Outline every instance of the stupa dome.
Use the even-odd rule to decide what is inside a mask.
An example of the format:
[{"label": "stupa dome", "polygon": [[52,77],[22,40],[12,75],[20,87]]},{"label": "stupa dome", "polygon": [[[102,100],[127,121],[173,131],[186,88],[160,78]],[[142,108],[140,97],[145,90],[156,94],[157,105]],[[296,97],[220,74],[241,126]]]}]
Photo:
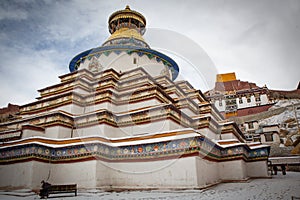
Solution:
[{"label": "stupa dome", "polygon": [[177,63],[172,59],[166,55],[150,48],[150,47],[145,41],[143,37],[144,33],[145,33],[146,21],[145,17],[137,11],[131,10],[128,5],[124,10],[117,11],[110,15],[108,22],[108,28],[111,35],[100,47],[90,49],[79,54],[72,59],[69,65],[70,72],[85,68],[95,72],[110,68],[113,68],[119,72],[127,71],[139,67],[143,67],[147,72],[153,76],[161,75],[165,75],[169,77],[174,81],[178,75],[179,69]]}]

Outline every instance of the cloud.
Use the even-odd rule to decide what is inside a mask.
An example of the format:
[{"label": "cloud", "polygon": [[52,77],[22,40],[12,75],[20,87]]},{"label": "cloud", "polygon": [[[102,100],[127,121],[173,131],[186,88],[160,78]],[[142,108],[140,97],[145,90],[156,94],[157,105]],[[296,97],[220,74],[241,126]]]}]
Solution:
[{"label": "cloud", "polygon": [[[256,82],[260,85],[268,84],[269,88],[290,90],[296,88],[299,78],[294,74],[300,74],[299,66],[295,64],[300,62],[299,48],[300,44],[299,32],[300,16],[299,2],[293,1],[274,1],[272,4],[268,1],[237,1],[234,3],[229,3],[211,2],[205,5],[190,7],[185,13],[190,20],[186,20],[187,24],[185,30],[187,35],[192,38],[205,49],[216,65],[219,72],[223,73],[235,71],[240,79]],[[174,24],[178,20],[174,18]],[[194,14],[188,14],[187,11]]]},{"label": "cloud", "polygon": [[15,12],[10,12],[4,9],[5,8],[0,8],[0,20],[22,20],[27,19],[27,12],[26,12],[22,10],[15,10]]},{"label": "cloud", "polygon": [[0,100],[0,107],[6,106],[8,102],[21,105],[35,100],[34,98],[40,95],[36,90],[55,84],[59,82],[58,76],[69,72],[68,65],[70,60],[77,54],[87,49],[99,46],[108,37],[107,24],[107,20],[103,20],[111,13],[99,12],[103,7],[106,11],[110,7],[114,9],[113,3],[99,3],[99,1],[60,1],[44,1],[40,0],[36,1],[1,1],[1,10],[5,9],[5,12],[0,12],[1,17],[0,24],[0,81],[2,97]]},{"label": "cloud", "polygon": [[0,51],[2,60],[0,69],[1,75],[0,84],[2,93],[1,97],[0,104],[4,106],[9,102],[19,104],[24,104],[35,100],[33,98],[38,96],[37,90],[43,87],[45,87],[58,82],[57,76],[66,72],[65,70],[61,68],[59,63],[63,60],[59,59],[53,60],[53,58],[59,58],[59,54],[55,50],[33,51],[24,47],[20,48],[4,48],[6,49],[1,48]]},{"label": "cloud", "polygon": [[28,13],[23,9],[16,6],[18,4],[14,4],[14,1],[9,2],[4,0],[0,2],[0,20],[23,20],[27,19],[28,15]]}]

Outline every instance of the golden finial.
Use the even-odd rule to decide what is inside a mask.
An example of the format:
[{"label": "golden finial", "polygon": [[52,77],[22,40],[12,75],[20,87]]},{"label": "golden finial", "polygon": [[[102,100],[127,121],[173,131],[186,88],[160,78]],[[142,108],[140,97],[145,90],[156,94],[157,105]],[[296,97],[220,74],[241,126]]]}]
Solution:
[{"label": "golden finial", "polygon": [[133,38],[137,39],[141,41],[145,41],[142,37],[145,31],[146,21],[145,17],[140,13],[136,11],[130,9],[129,5],[126,5],[125,9],[117,11],[111,14],[108,21],[109,27],[109,32],[112,34],[107,41],[119,38]]}]

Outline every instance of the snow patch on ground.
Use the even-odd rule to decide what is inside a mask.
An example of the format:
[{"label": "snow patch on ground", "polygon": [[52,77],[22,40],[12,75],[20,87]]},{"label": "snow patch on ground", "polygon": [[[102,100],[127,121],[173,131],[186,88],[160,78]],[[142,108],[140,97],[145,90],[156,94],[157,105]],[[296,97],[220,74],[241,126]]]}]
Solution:
[{"label": "snow patch on ground", "polygon": [[[251,199],[267,200],[272,199],[282,199],[291,200],[292,196],[300,198],[300,172],[289,172],[288,170],[287,175],[278,174],[271,179],[254,179],[244,183],[226,183],[215,186],[205,190],[182,190],[172,191],[168,190],[138,191],[114,192],[105,192],[98,190],[79,190],[76,197],[71,194],[51,195],[49,198],[60,200],[64,199],[77,200],[95,200],[93,199],[102,200],[106,199],[117,200],[149,200],[162,199],[169,200],[173,199],[188,200],[198,199],[203,200],[214,200]],[[0,191],[0,200],[29,200],[40,199],[37,195],[27,190],[23,190],[19,191]],[[25,196],[20,196],[21,193]]]},{"label": "snow patch on ground", "polygon": [[259,123],[262,124],[267,125],[276,124],[281,124],[286,120],[292,118],[296,117],[295,116],[293,111],[291,110],[287,110],[278,115],[275,115],[271,117],[264,119]]},{"label": "snow patch on ground", "polygon": [[299,104],[300,102],[300,100],[298,99],[292,99],[288,100],[280,100],[269,109],[270,110],[277,109],[277,108],[290,106],[294,104]]},{"label": "snow patch on ground", "polygon": [[[300,104],[300,100],[296,99],[291,99],[293,100],[281,100],[274,105],[268,110],[277,109],[281,107],[287,107],[287,110],[277,115],[264,119],[260,121],[260,124],[266,125],[275,124],[281,124],[288,119],[295,119],[295,112],[296,110],[296,114],[299,122],[300,114],[300,109],[297,109],[297,107],[300,107],[299,105],[297,106],[296,104]],[[294,111],[293,104],[295,105],[295,111]]]}]

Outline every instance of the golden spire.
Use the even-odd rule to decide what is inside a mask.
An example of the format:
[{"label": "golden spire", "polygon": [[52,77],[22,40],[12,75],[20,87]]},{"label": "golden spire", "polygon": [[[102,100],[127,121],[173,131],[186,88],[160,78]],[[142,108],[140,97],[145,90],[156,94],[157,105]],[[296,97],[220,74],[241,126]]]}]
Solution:
[{"label": "golden spire", "polygon": [[[124,10],[120,10],[115,12],[110,16],[108,21],[109,25],[109,31],[112,35],[118,29],[121,24],[123,27],[131,25],[131,27],[132,29],[135,25],[135,28],[144,29],[146,25],[146,20],[144,16],[140,13],[130,9],[131,8],[127,5],[125,9]],[[145,33],[141,32],[142,35]]]},{"label": "golden spire", "polygon": [[111,14],[108,21],[109,27],[109,32],[112,34],[104,44],[106,44],[111,41],[123,38],[131,38],[136,39],[140,41],[145,42],[142,36],[145,32],[146,20],[144,16],[140,13],[136,11],[129,9],[131,8],[127,5],[125,9],[117,11]]}]

